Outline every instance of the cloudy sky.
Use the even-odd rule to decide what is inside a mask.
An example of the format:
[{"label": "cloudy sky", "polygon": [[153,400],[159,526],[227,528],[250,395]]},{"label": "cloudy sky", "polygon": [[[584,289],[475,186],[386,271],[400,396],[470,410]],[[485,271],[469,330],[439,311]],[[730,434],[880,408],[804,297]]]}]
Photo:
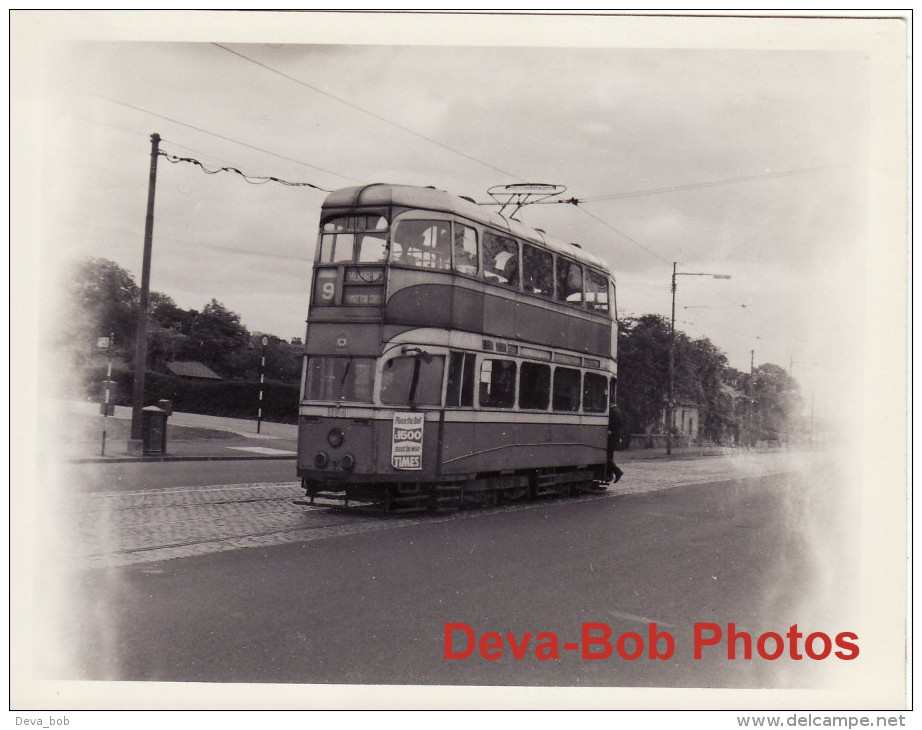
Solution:
[{"label": "cloudy sky", "polygon": [[[876,58],[865,50],[873,30],[902,37],[899,25],[867,21],[658,18],[549,18],[238,14],[204,16],[180,12],[129,23],[82,12],[69,16],[78,29],[46,44],[41,59],[43,241],[49,262],[83,254],[111,258],[140,277],[151,133],[161,134],[163,152],[197,159],[211,169],[230,165],[254,177],[270,176],[329,189],[381,181],[431,186],[487,202],[490,186],[515,182],[556,183],[581,204],[528,206],[517,217],[603,257],[617,273],[619,314],[669,313],[672,261],[680,271],[730,274],[731,280],[679,277],[676,316],[678,329],[713,340],[740,370],[769,361],[797,370],[836,369],[836,344],[854,336],[867,295],[864,284],[873,218],[871,179],[880,111],[875,95]],[[289,338],[303,335],[318,215],[325,193],[313,188],[251,183],[232,173],[209,175],[189,163],[172,164],[159,158],[151,287],[171,295],[180,306],[200,308],[213,297],[239,313],[247,327]]]}]

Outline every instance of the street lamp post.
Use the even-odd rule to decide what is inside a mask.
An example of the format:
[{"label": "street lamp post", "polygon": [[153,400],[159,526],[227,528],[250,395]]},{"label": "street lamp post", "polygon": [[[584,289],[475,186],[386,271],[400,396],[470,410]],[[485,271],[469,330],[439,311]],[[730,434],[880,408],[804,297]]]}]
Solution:
[{"label": "street lamp post", "polygon": [[707,276],[717,279],[730,279],[731,275],[696,272],[677,272],[677,262],[674,262],[671,280],[671,294],[672,298],[668,371],[668,378],[669,382],[666,424],[666,455],[672,455],[672,431],[674,416],[674,371],[675,349],[675,332],[676,276]]}]

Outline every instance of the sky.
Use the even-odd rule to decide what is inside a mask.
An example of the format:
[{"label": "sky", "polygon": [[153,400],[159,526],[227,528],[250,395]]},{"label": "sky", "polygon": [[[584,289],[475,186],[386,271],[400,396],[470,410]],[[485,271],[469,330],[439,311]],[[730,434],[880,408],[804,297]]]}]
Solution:
[{"label": "sky", "polygon": [[[677,276],[676,327],[694,337],[708,337],[740,371],[771,361],[818,385],[838,370],[842,346],[860,330],[873,216],[872,178],[878,129],[874,57],[862,49],[869,31],[903,32],[862,20],[444,17],[405,16],[232,14],[224,24],[184,12],[157,15],[158,23],[92,23],[94,13],[80,13],[93,32],[62,33],[41,55],[43,255],[54,264],[82,254],[112,259],[140,278],[152,134],[159,133],[163,152],[198,160],[210,169],[231,166],[255,178],[268,176],[330,189],[375,182],[429,185],[486,203],[494,185],[521,182],[558,183],[579,205],[528,205],[516,217],[601,256],[616,272],[618,315],[671,314],[671,271],[731,276]],[[252,183],[233,173],[206,174],[199,166],[158,159],[151,288],[171,295],[181,307],[199,309],[213,297],[239,314],[246,327],[290,339],[304,334],[318,215],[326,193],[311,187]]]}]

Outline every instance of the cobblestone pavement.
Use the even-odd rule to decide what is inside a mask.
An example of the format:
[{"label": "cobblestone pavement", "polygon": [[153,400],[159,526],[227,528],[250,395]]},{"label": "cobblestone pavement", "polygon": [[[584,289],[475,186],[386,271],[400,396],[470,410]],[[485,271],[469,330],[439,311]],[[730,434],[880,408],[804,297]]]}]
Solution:
[{"label": "cobblestone pavement", "polygon": [[365,531],[393,529],[424,522],[477,518],[497,513],[562,505],[576,499],[606,499],[697,484],[744,479],[804,470],[817,463],[823,456],[815,454],[778,452],[745,454],[722,457],[631,462],[623,481],[604,492],[560,500],[540,500],[451,513],[397,517],[365,514],[335,509],[328,505],[299,506],[292,502],[303,495],[298,482],[224,485],[78,494],[66,498],[62,514],[69,537],[61,554],[66,566],[76,570],[115,567],[154,562],[224,551],[330,538]]}]

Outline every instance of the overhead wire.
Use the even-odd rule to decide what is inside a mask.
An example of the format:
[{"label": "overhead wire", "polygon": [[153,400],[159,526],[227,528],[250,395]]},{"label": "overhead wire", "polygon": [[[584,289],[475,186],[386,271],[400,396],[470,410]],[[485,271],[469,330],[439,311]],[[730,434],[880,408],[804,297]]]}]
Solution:
[{"label": "overhead wire", "polygon": [[158,153],[173,164],[188,163],[195,165],[207,174],[212,175],[227,172],[235,174],[241,177],[249,184],[266,184],[272,182],[291,187],[309,187],[316,190],[329,193],[333,191],[308,182],[292,182],[273,176],[256,176],[245,173],[235,167],[225,166],[214,169],[210,169],[197,159],[189,157],[180,157],[169,153],[161,149]]},{"label": "overhead wire", "polygon": [[[255,257],[298,262],[304,264],[312,264],[312,257],[278,253],[259,249],[245,249],[197,240],[166,235],[158,232],[157,241],[168,241],[186,246],[190,246]],[[95,231],[102,231],[117,234],[121,236],[129,236],[140,235],[140,232],[109,226],[104,226],[95,224],[91,227]],[[89,225],[82,222],[74,225]]]},{"label": "overhead wire", "polygon": [[617,234],[629,242],[666,264],[672,263],[656,252],[628,235],[611,224],[594,214],[582,208],[577,208],[584,214],[592,218]]},{"label": "overhead wire", "polygon": [[[674,192],[679,192],[751,182],[801,175],[813,174],[831,169],[836,169],[841,166],[823,166],[808,168],[803,168],[762,174],[680,185],[626,192],[586,198],[576,199],[576,204],[615,200]],[[554,201],[560,203],[569,203],[572,201]]]},{"label": "overhead wire", "polygon": [[147,109],[94,92],[83,90],[87,94],[103,99],[111,103],[161,119],[247,148],[290,162],[324,173],[329,174],[357,183],[362,183],[358,179],[290,157],[203,128],[186,122],[169,117]]},{"label": "overhead wire", "polygon": [[521,176],[498,167],[490,163],[441,142],[402,124],[331,93],[271,66],[219,43],[214,42],[212,45],[268,71],[360,112],[453,153],[520,181],[522,180]]}]

